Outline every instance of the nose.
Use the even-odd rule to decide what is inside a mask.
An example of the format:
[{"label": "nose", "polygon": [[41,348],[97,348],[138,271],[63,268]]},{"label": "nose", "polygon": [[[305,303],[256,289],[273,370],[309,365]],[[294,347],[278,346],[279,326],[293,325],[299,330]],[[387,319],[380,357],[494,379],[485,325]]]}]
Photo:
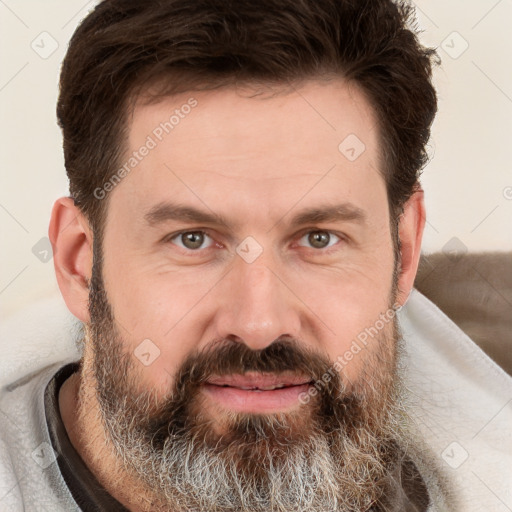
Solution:
[{"label": "nose", "polygon": [[218,304],[215,317],[215,329],[217,336],[236,340],[244,343],[253,350],[259,350],[263,349],[282,336],[298,339],[300,331],[300,302],[286,284],[286,280],[280,275],[276,266],[271,264],[268,258],[261,257],[254,262],[248,263],[237,256],[231,270],[222,281],[218,291]]}]

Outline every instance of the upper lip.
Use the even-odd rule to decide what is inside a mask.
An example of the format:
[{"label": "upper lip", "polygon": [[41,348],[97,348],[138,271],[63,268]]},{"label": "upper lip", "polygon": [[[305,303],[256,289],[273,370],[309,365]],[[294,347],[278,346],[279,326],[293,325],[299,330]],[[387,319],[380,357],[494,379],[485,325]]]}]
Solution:
[{"label": "upper lip", "polygon": [[249,372],[244,374],[232,374],[228,375],[214,376],[208,379],[207,384],[222,386],[234,387],[242,389],[272,389],[293,386],[308,384],[311,382],[311,378],[302,375],[268,374],[253,372]]}]

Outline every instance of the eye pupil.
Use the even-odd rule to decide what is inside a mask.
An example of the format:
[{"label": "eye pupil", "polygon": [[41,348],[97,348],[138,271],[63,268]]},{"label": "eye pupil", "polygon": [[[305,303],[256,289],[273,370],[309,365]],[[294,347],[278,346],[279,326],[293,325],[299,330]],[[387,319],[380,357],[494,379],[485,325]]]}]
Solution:
[{"label": "eye pupil", "polygon": [[330,241],[330,236],[328,233],[320,231],[309,233],[308,240],[311,245],[316,248],[323,248],[327,246]]},{"label": "eye pupil", "polygon": [[195,249],[200,248],[204,241],[204,234],[198,231],[194,232],[183,233],[181,236],[183,245],[190,249]]}]

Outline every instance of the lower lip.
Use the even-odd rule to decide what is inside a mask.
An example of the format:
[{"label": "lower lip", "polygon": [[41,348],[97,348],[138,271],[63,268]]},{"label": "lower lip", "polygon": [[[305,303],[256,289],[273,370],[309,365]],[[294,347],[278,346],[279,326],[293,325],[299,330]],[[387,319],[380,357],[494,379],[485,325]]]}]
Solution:
[{"label": "lower lip", "polygon": [[237,412],[254,413],[272,413],[286,411],[296,406],[301,403],[300,398],[301,394],[308,391],[310,384],[296,385],[267,391],[253,390],[246,390],[234,387],[226,387],[209,384],[204,384],[203,388],[206,394],[210,396],[213,400],[226,409]]}]

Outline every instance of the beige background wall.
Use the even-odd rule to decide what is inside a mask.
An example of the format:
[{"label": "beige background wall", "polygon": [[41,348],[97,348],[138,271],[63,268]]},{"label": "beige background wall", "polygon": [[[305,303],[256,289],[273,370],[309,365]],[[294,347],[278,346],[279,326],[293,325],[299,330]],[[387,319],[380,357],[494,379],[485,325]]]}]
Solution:
[{"label": "beige background wall", "polygon": [[[512,143],[512,0],[418,0],[418,23],[425,32],[420,37],[426,44],[438,47],[443,63],[435,78],[440,98],[440,111],[434,127],[431,148],[434,159],[425,170],[423,179],[428,211],[428,221],[423,248],[425,252],[445,250],[512,250],[512,164],[510,154]],[[54,199],[67,193],[67,181],[64,173],[60,133],[55,121],[55,108],[59,67],[68,41],[75,27],[95,3],[78,0],[1,0],[0,5],[0,140],[1,148],[0,227],[2,235],[2,251],[0,261],[0,305],[3,317],[14,312],[27,303],[57,290],[50,253],[46,255],[46,236],[50,212]]]}]

